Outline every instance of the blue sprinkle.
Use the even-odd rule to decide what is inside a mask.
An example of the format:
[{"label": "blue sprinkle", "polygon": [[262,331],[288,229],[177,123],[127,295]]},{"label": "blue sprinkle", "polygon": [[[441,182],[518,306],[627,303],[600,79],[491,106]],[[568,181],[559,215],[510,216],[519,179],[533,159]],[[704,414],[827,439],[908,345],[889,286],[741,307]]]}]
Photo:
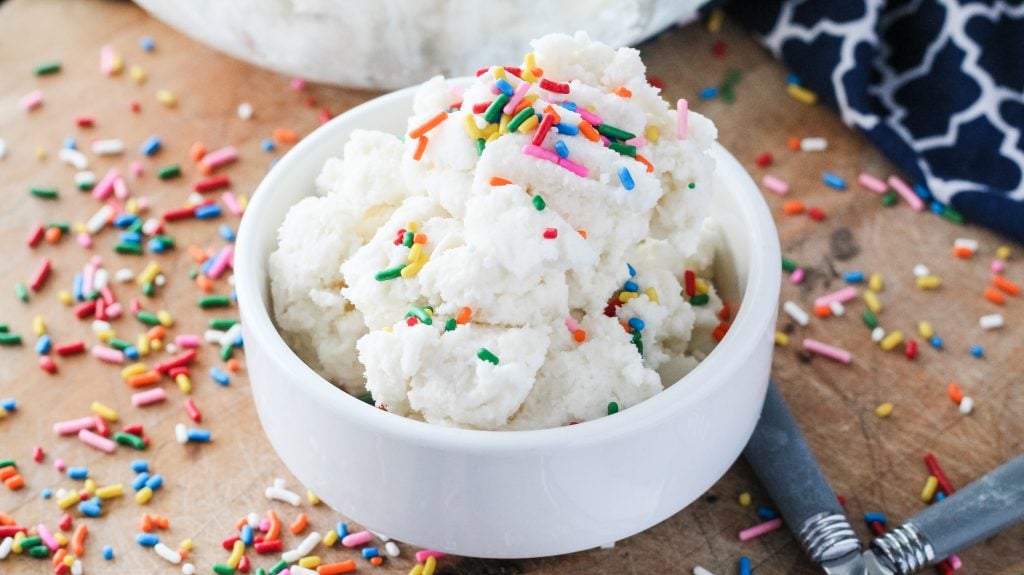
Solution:
[{"label": "blue sprinkle", "polygon": [[342,539],[349,534],[349,531],[346,523],[342,522],[339,522],[336,527],[336,531],[338,535],[339,539]]},{"label": "blue sprinkle", "polygon": [[136,535],[136,541],[139,545],[148,547],[152,547],[159,543],[159,538],[156,534],[142,532]]},{"label": "blue sprinkle", "polygon": [[932,201],[929,206],[930,211],[937,215],[942,215],[944,211],[944,205],[938,201]]},{"label": "blue sprinkle", "polygon": [[206,260],[201,266],[201,271],[204,275],[209,276],[209,271],[212,266],[215,259],[211,257]]},{"label": "blue sprinkle", "polygon": [[195,210],[195,217],[198,219],[209,219],[218,217],[223,213],[219,204],[209,204],[200,207]]},{"label": "blue sprinkle", "polygon": [[567,110],[575,112],[577,109],[577,105],[575,102],[567,101],[562,103],[561,102],[560,106]]},{"label": "blue sprinkle", "polygon": [[935,496],[935,500],[936,502],[941,501],[946,498],[946,497],[945,493],[940,490],[936,492]]},{"label": "blue sprinkle", "polygon": [[77,142],[75,136],[67,136],[64,141],[64,148],[66,149],[77,150]]},{"label": "blue sprinkle", "polygon": [[151,37],[147,36],[143,36],[140,40],[140,47],[145,51],[149,52],[155,50],[155,41]]},{"label": "blue sprinkle", "polygon": [[122,228],[126,228],[134,224],[138,221],[138,216],[131,214],[120,214],[114,219],[113,223],[115,227]]},{"label": "blue sprinkle", "polygon": [[232,242],[236,239],[236,234],[234,230],[226,224],[224,224],[219,227],[219,235],[227,241]]},{"label": "blue sprinkle", "polygon": [[878,522],[884,525],[887,523],[887,518],[885,514],[881,513],[865,513],[864,518],[865,523],[870,524],[874,522]]},{"label": "blue sprinkle", "polygon": [[379,556],[379,549],[376,547],[364,547],[361,551],[362,557],[365,559],[370,559]]},{"label": "blue sprinkle", "polygon": [[275,150],[275,145],[272,139],[264,139],[261,143],[261,147],[263,151],[267,152],[271,152]]},{"label": "blue sprinkle", "polygon": [[800,85],[801,81],[798,75],[794,73],[790,73],[787,77],[786,84],[793,85]]},{"label": "blue sprinkle", "polygon": [[636,271],[634,267],[631,264],[627,263],[627,269],[630,276],[631,277],[635,277],[636,275]]},{"label": "blue sprinkle", "polygon": [[845,273],[843,277],[845,282],[850,283],[862,283],[864,280],[864,273],[861,271],[851,271]]},{"label": "blue sprinkle", "polygon": [[123,243],[140,244],[142,239],[142,235],[137,232],[131,232],[125,231],[119,233],[119,241]]},{"label": "blue sprinkle", "polygon": [[239,348],[244,347],[244,339],[242,335],[240,334],[235,340],[232,345]]},{"label": "blue sprinkle", "polygon": [[557,129],[559,134],[574,136],[579,134],[579,129],[577,125],[572,124],[565,122],[561,122],[553,126]]},{"label": "blue sprinkle", "polygon": [[14,412],[17,408],[17,404],[15,398],[8,398],[0,402],[0,407],[2,407],[5,411],[10,412]]},{"label": "blue sprinkle", "polygon": [[634,330],[638,331],[642,331],[645,327],[645,323],[642,319],[635,317],[628,319],[628,326]]},{"label": "blue sprinkle", "polygon": [[639,287],[638,284],[630,280],[624,283],[623,290],[629,292],[638,292]]},{"label": "blue sprinkle", "polygon": [[844,179],[838,175],[831,172],[824,172],[822,176],[824,184],[836,190],[841,191],[846,190],[846,184]]},{"label": "blue sprinkle", "polygon": [[211,438],[211,434],[208,430],[200,429],[189,429],[187,432],[187,438],[189,442],[195,442],[206,443],[210,442]]},{"label": "blue sprinkle", "polygon": [[569,155],[569,150],[567,146],[563,141],[559,140],[554,145],[555,150],[561,158],[567,158]]},{"label": "blue sprinkle", "polygon": [[223,386],[229,385],[230,379],[228,375],[217,367],[210,367],[210,374],[214,381]]},{"label": "blue sprinkle", "polygon": [[38,338],[35,347],[37,354],[42,355],[46,355],[50,351],[52,344],[51,338],[48,334],[44,334]]},{"label": "blue sprinkle", "polygon": [[150,479],[150,475],[146,471],[139,473],[133,481],[132,486],[135,491],[139,491],[145,486],[147,481]]},{"label": "blue sprinkle", "polygon": [[632,190],[635,186],[633,179],[628,169],[624,166],[618,170],[618,176],[623,187],[628,191]]},{"label": "blue sprinkle", "polygon": [[930,191],[922,184],[918,183],[913,185],[913,189],[914,193],[924,201],[932,201],[933,197]]},{"label": "blue sprinkle", "polygon": [[765,506],[760,506],[756,512],[759,517],[765,520],[769,520],[777,518],[777,513],[772,509]]},{"label": "blue sprinkle", "polygon": [[87,467],[69,467],[67,470],[67,474],[70,479],[86,479],[89,473]]},{"label": "blue sprinkle", "polygon": [[128,346],[123,350],[124,356],[128,359],[134,360],[139,358],[140,354],[138,349],[134,346]]},{"label": "blue sprinkle", "polygon": [[84,299],[83,287],[84,281],[84,277],[82,272],[77,272],[74,278],[73,287],[73,292],[74,298],[78,301],[83,301]]},{"label": "blue sprinkle", "polygon": [[934,349],[942,349],[943,345],[943,341],[942,338],[936,335],[930,339],[930,343]]},{"label": "blue sprinkle", "polygon": [[739,575],[751,575],[751,562],[749,558],[745,556],[742,556],[739,561]]},{"label": "blue sprinkle", "polygon": [[970,349],[971,355],[977,358],[980,358],[984,356],[984,348],[979,345],[973,345]]},{"label": "blue sprinkle", "polygon": [[102,555],[105,560],[111,560],[114,556],[114,551],[111,545],[105,545],[102,549]]},{"label": "blue sprinkle", "polygon": [[132,471],[136,473],[143,473],[148,472],[148,461],[143,459],[138,459],[133,461],[132,461],[130,466]]},{"label": "blue sprinkle", "polygon": [[41,497],[44,499],[50,499],[52,496],[52,490],[48,488],[44,489],[41,493]]},{"label": "blue sprinkle", "polygon": [[89,517],[99,517],[102,513],[102,509],[98,502],[91,500],[89,501],[80,503],[78,508],[81,513]]},{"label": "blue sprinkle", "polygon": [[155,135],[147,139],[141,146],[141,152],[147,156],[152,156],[161,149],[162,145],[161,140]]},{"label": "blue sprinkle", "polygon": [[159,490],[162,486],[164,482],[164,478],[161,474],[157,474],[148,478],[148,479],[145,483],[145,487],[147,487],[154,491]]},{"label": "blue sprinkle", "polygon": [[699,100],[711,100],[717,97],[718,93],[718,88],[715,86],[710,86],[701,90],[699,94]]},{"label": "blue sprinkle", "polygon": [[166,244],[158,238],[153,237],[147,243],[147,247],[151,252],[159,254],[164,252],[167,248]]},{"label": "blue sprinkle", "polygon": [[254,536],[252,527],[248,524],[245,524],[242,528],[240,535],[240,540],[247,546],[252,545]]},{"label": "blue sprinkle", "polygon": [[500,78],[495,82],[495,86],[504,94],[511,97],[514,93],[515,89],[505,78]]}]

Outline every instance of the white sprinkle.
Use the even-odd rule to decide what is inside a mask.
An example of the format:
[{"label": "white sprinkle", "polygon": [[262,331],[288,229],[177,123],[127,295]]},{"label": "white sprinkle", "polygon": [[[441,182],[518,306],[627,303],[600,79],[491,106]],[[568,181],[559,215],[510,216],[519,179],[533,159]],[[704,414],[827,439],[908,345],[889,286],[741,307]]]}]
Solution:
[{"label": "white sprinkle", "polygon": [[7,147],[6,142],[2,139],[0,139],[0,160],[4,159],[6,157],[7,153]]},{"label": "white sprinkle", "polygon": [[242,333],[242,328],[240,323],[235,323],[222,335],[219,342],[218,342],[221,347],[225,347],[233,345],[236,340]]},{"label": "white sprinkle", "polygon": [[96,234],[106,226],[107,222],[113,213],[113,207],[108,204],[105,204],[87,221],[86,225],[87,231],[91,234]]},{"label": "white sprinkle", "polygon": [[212,343],[219,344],[221,338],[225,332],[223,331],[209,329],[204,332],[204,341],[208,343]]},{"label": "white sprinkle", "polygon": [[[265,495],[269,499],[285,502],[297,508],[301,503],[302,500],[299,494],[280,487],[274,486],[266,488]],[[305,553],[299,556],[301,558]]]},{"label": "white sprinkle", "polygon": [[261,519],[258,514],[254,512],[250,512],[247,516],[247,522],[249,526],[254,528],[258,527]]},{"label": "white sprinkle", "polygon": [[845,314],[845,306],[839,300],[833,300],[829,305],[830,310],[833,316],[840,317]]},{"label": "white sprinkle", "polygon": [[399,557],[400,553],[400,549],[397,544],[393,541],[387,541],[385,544],[385,550],[386,554],[390,557],[395,558]]},{"label": "white sprinkle", "polygon": [[186,563],[182,565],[182,571],[183,575],[195,575],[196,571],[196,567],[190,563]]},{"label": "white sprinkle", "polygon": [[983,316],[979,318],[979,324],[981,328],[988,330],[1000,328],[1004,325],[1004,319],[1003,315],[997,313]]},{"label": "white sprinkle", "polygon": [[71,575],[83,575],[84,569],[80,560],[75,559],[72,564],[70,569]]},{"label": "white sprinkle", "polygon": [[318,572],[301,566],[302,565],[293,565],[288,569],[292,575],[317,575]]},{"label": "white sprinkle", "polygon": [[252,105],[246,102],[242,102],[238,107],[237,112],[240,119],[244,120],[248,120],[252,118],[253,114],[253,109]]},{"label": "white sprinkle", "polygon": [[154,279],[154,284],[159,287],[161,287],[165,285],[166,281],[166,277],[162,274],[158,274]]},{"label": "white sprinkle", "polygon": [[275,478],[273,482],[273,486],[277,488],[285,488],[286,484],[286,480],[283,478],[277,477],[279,478]]},{"label": "white sprinkle", "polygon": [[303,557],[309,554],[317,545],[321,541],[321,536],[318,532],[313,531],[294,549],[283,553],[281,557],[284,561],[291,563],[296,562]]},{"label": "white sprinkle", "polygon": [[873,328],[871,335],[871,340],[876,343],[881,342],[885,337],[886,333],[884,329],[880,326]]},{"label": "white sprinkle", "polygon": [[930,270],[923,264],[916,264],[913,269],[913,274],[917,277],[924,277],[930,275]]},{"label": "white sprinkle", "polygon": [[714,575],[713,573],[706,569],[700,566],[695,566],[693,569],[693,575]]},{"label": "white sprinkle", "polygon": [[148,218],[143,225],[142,230],[145,235],[150,236],[154,235],[158,233],[162,226],[161,222],[155,218]]},{"label": "white sprinkle", "polygon": [[378,539],[383,542],[387,542],[391,540],[391,538],[387,536],[377,532],[371,530],[371,534]]},{"label": "white sprinkle", "polygon": [[818,137],[809,137],[801,139],[801,151],[808,152],[824,151],[827,150],[828,144],[826,139]]},{"label": "white sprinkle", "polygon": [[73,166],[78,170],[87,170],[89,163],[88,158],[78,150],[69,148],[62,148],[59,153],[59,159],[66,164]]},{"label": "white sprinkle", "polygon": [[98,155],[119,155],[123,153],[125,148],[123,142],[118,139],[105,139],[103,140],[97,140],[92,142],[91,147],[92,152]]},{"label": "white sprinkle", "polygon": [[101,320],[93,320],[91,327],[95,334],[102,331],[106,331],[111,329],[111,325],[109,322]]},{"label": "white sprinkle", "polygon": [[975,252],[979,249],[979,244],[977,240],[969,238],[958,238],[954,240],[954,248],[968,248],[971,252]]},{"label": "white sprinkle", "polygon": [[604,544],[599,547],[602,549],[613,549],[615,546],[616,541],[612,541],[612,542]]},{"label": "white sprinkle", "polygon": [[130,269],[126,268],[120,268],[115,274],[115,280],[121,283],[126,283],[132,281],[135,275]]},{"label": "white sprinkle", "polygon": [[203,204],[204,200],[205,201],[204,197],[197,192],[193,192],[189,194],[187,201],[187,205],[194,205],[192,206]]},{"label": "white sprinkle", "polygon": [[95,271],[93,278],[93,291],[100,291],[109,284],[109,272],[104,268],[100,268]]},{"label": "white sprinkle", "polygon": [[809,315],[798,304],[788,299],[783,305],[783,311],[801,326],[807,326],[809,322]]},{"label": "white sprinkle", "polygon": [[0,559],[5,559],[10,553],[12,549],[13,545],[13,537],[5,537],[0,544]]},{"label": "white sprinkle", "polygon": [[176,441],[180,444],[184,444],[188,443],[187,430],[186,426],[181,423],[175,424],[175,435]]},{"label": "white sprinkle", "polygon": [[80,188],[91,187],[96,184],[96,177],[94,173],[90,171],[80,171],[75,174],[74,179],[76,187]]},{"label": "white sprinkle", "polygon": [[155,551],[160,557],[173,564],[179,564],[181,560],[180,555],[162,542],[158,542],[154,547]]},{"label": "white sprinkle", "polygon": [[959,410],[962,414],[966,415],[970,415],[973,410],[973,399],[969,396],[964,396],[961,400],[959,406]]}]

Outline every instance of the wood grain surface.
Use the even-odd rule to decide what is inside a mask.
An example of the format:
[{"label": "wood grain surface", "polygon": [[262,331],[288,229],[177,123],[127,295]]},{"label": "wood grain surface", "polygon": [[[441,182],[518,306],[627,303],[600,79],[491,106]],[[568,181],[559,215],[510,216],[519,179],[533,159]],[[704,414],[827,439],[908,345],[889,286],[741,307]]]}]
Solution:
[{"label": "wood grain surface", "polygon": [[[95,252],[111,272],[126,266],[136,272],[156,258],[169,281],[144,308],[171,310],[177,322],[171,333],[201,333],[209,317],[236,316],[236,310],[210,313],[194,306],[199,292],[186,275],[195,266],[183,246],[222,246],[216,230],[220,223],[238,226],[232,215],[215,222],[186,221],[168,226],[180,248],[160,256],[116,256],[111,249],[117,234],[107,229],[88,253],[70,239],[28,250],[23,239],[35,223],[85,221],[99,204],[73,187],[73,170],[56,159],[65,135],[75,135],[81,146],[96,138],[121,137],[129,148],[123,157],[90,159],[96,174],[141,160],[146,174],[127,181],[134,196],[148,198],[156,213],[183,204],[198,174],[186,152],[193,142],[237,146],[242,159],[228,169],[235,193],[250,194],[276,155],[262,151],[259,143],[279,127],[305,134],[316,128],[321,107],[335,115],[377,94],[319,86],[293,91],[286,78],[222,56],[167,28],[130,3],[106,1],[10,0],[0,7],[0,137],[7,142],[8,156],[0,162],[0,230],[6,242],[0,265],[0,319],[27,340],[21,348],[0,348],[0,398],[17,397],[19,410],[0,421],[0,458],[16,457],[28,485],[17,493],[0,488],[0,510],[27,525],[56,524],[62,512],[39,495],[43,489],[82,487],[53,470],[54,458],[86,467],[100,485],[131,482],[130,460],[142,455],[167,482],[145,508],[127,497],[105,503],[103,518],[90,520],[84,561],[87,573],[170,573],[178,571],[133,541],[142,512],[165,514],[172,524],[161,536],[172,548],[188,537],[196,542],[191,558],[203,574],[228,555],[219,545],[244,513],[274,509],[289,523],[300,510],[265,500],[262,490],[280,476],[302,492],[271,450],[256,417],[243,369],[225,388],[211,382],[207,367],[220,364],[215,350],[205,347],[194,373],[194,397],[215,440],[212,444],[181,446],[174,441],[173,425],[187,421],[178,390],[169,384],[167,403],[135,409],[117,370],[86,355],[57,359],[59,374],[47,375],[36,366],[32,317],[43,316],[55,341],[94,340],[88,322],[77,321],[56,297]],[[845,317],[819,320],[801,329],[782,316],[779,328],[791,333],[791,346],[777,349],[773,372],[836,492],[845,495],[848,511],[866,541],[870,534],[858,517],[879,510],[898,522],[923,508],[919,493],[927,477],[921,455],[934,451],[955,485],[963,486],[1024,448],[1024,327],[1024,303],[1013,297],[1000,309],[982,298],[995,248],[1006,241],[974,226],[961,227],[902,206],[883,208],[878,197],[852,183],[862,169],[885,177],[893,168],[824,106],[807,107],[785,96],[785,69],[728,21],[717,36],[698,23],[669,31],[641,47],[650,72],[664,81],[667,99],[685,97],[718,124],[721,141],[760,179],[765,170],[754,165],[757,154],[772,151],[776,162],[767,170],[792,184],[789,196],[825,210],[825,221],[782,214],[783,197],[765,194],[777,221],[784,253],[807,268],[807,280],[797,286],[784,279],[782,296],[810,309],[815,297],[844,285],[839,273],[853,269],[884,274],[882,325],[915,337],[918,320],[930,320],[946,342],[943,352],[924,345],[916,362],[876,347],[859,318],[864,304],[852,301]],[[739,461],[705,497],[660,525],[608,549],[537,560],[503,561],[445,558],[440,572],[466,574],[684,573],[699,564],[718,574],[735,573],[738,556],[749,555],[757,573],[816,573],[788,532],[782,530],[742,544],[736,532],[759,521],[753,508],[766,502],[746,464]],[[87,415],[94,399],[120,411],[122,423],[142,423],[153,444],[143,455],[123,450],[110,457],[52,432],[53,422]],[[965,573],[1008,574],[1024,571],[1024,526],[1018,526],[961,554]],[[137,85],[126,72],[110,78],[99,73],[99,48],[107,43],[147,73],[146,82]],[[797,350],[805,335],[841,346],[855,354],[850,366],[805,356]],[[27,280],[43,256],[53,259],[53,276],[27,305],[16,300],[11,285]],[[742,71],[734,103],[697,101],[701,87],[718,84],[732,67]],[[51,573],[49,562],[15,555],[0,563],[0,574]],[[827,153],[793,153],[785,146],[790,135],[828,138]],[[974,415],[962,416],[946,395],[946,385],[955,381],[977,402]],[[314,528],[326,533],[340,518],[329,508],[302,503]],[[911,268],[924,262],[944,282],[938,291],[918,291]],[[971,261],[951,257],[956,237],[976,238],[982,247]],[[403,545],[403,556],[376,569],[385,574],[408,573],[413,549]],[[46,93],[44,106],[26,114],[17,101],[36,87]],[[1007,318],[1003,330],[982,332],[977,317],[999,311]],[[145,327],[127,316],[114,323],[119,335],[132,341]],[[1006,276],[1024,282],[1023,250],[1016,245]],[[843,193],[820,183],[826,169],[841,175],[853,185]],[[166,182],[155,178],[157,166],[180,162],[184,177]],[[34,185],[59,187],[59,200],[33,199],[26,189]],[[64,63],[60,74],[35,77],[34,66],[53,58]],[[142,157],[138,146],[155,133],[164,147],[154,158]],[[154,94],[168,88],[179,97],[175,108],[160,106]],[[326,561],[354,558],[355,552],[339,548],[321,552]],[[242,122],[234,111],[242,101],[254,105],[255,118]],[[896,406],[890,418],[876,418],[873,408],[888,400]],[[121,301],[140,295],[134,285],[116,286]],[[158,49],[148,54],[138,44],[144,34],[155,38]],[[95,116],[93,129],[75,127],[78,115]],[[724,58],[713,57],[711,45],[720,40],[728,46]],[[113,544],[117,559],[103,562],[99,549]],[[756,505],[744,509],[736,497],[749,490]],[[985,345],[984,360],[968,355],[971,344]],[[47,452],[41,465],[30,458],[36,444]],[[269,567],[275,561],[254,556],[256,566]],[[132,99],[142,103],[139,114],[128,110]],[[216,292],[228,294],[229,286],[220,280]],[[360,571],[374,569],[360,558]],[[286,546],[299,538],[287,533]]]}]

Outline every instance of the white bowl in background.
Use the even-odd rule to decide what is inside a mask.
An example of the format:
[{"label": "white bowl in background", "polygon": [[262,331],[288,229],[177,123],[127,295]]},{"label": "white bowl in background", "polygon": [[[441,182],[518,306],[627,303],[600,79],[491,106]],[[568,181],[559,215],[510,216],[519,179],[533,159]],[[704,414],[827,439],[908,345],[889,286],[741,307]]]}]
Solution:
[{"label": "white bowl in background", "polygon": [[315,180],[328,157],[339,156],[353,128],[367,128],[399,133],[405,130],[415,87],[379,97],[344,113],[307,136],[275,165],[253,196],[241,225],[233,262],[252,389],[260,420],[276,452],[299,480],[335,510],[373,530],[412,544],[467,556],[511,558],[561,554],[594,547],[636,534],[675,514],[706,491],[738,457],[754,429],[765,394],[773,350],[780,277],[780,252],[774,223],[756,185],[735,158],[717,144],[713,151],[717,164],[712,213],[722,227],[725,244],[716,257],[715,284],[726,300],[740,301],[731,329],[710,355],[686,377],[655,396],[615,415],[571,426],[533,431],[479,431],[437,426],[386,413],[338,389],[306,365],[285,343],[272,321],[267,259],[277,245],[277,231],[289,207],[315,191]]},{"label": "white bowl in background", "polygon": [[152,15],[195,39],[238,58],[275,71],[311,80],[353,87],[393,89],[418,83],[438,74],[450,76],[497,62],[517,66],[529,41],[552,32],[587,31],[592,38],[612,46],[634,45],[683,19],[692,19],[705,0],[525,0],[510,1],[442,0],[374,0],[359,2],[338,0],[134,0]]}]

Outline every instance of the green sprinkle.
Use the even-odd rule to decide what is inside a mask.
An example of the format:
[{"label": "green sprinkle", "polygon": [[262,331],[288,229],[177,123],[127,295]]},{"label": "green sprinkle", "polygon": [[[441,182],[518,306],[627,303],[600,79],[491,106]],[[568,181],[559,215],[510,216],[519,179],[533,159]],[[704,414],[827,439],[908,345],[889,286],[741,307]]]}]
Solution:
[{"label": "green sprinkle", "polygon": [[57,221],[47,223],[45,227],[49,229],[54,229],[52,228],[60,229],[63,234],[68,234],[71,230],[70,223]]},{"label": "green sprinkle", "polygon": [[168,164],[159,168],[157,172],[158,179],[166,180],[178,177],[181,175],[181,169],[179,164],[174,163],[172,164]]},{"label": "green sprinkle", "polygon": [[112,338],[107,342],[110,347],[118,350],[123,351],[132,345],[132,344],[124,340],[116,338]]},{"label": "green sprinkle", "polygon": [[636,147],[634,146],[621,143],[617,142],[611,142],[608,147],[612,150],[617,152],[622,155],[628,156],[634,158],[636,157]]},{"label": "green sprinkle", "polygon": [[90,301],[94,301],[100,297],[100,292],[98,291],[92,291],[86,296],[86,300]]},{"label": "green sprinkle", "polygon": [[0,345],[8,346],[21,345],[22,341],[21,336],[17,334],[5,333],[0,333]]},{"label": "green sprinkle", "polygon": [[870,310],[865,310],[863,313],[862,318],[866,326],[872,329],[876,328],[878,325],[877,316]]},{"label": "green sprinkle", "polygon": [[735,93],[731,85],[723,85],[720,90],[719,94],[721,100],[725,103],[730,104],[734,103],[736,98]]},{"label": "green sprinkle", "polygon": [[597,126],[597,130],[600,134],[612,139],[624,141],[635,138],[635,134],[607,124],[601,124]]},{"label": "green sprinkle", "polygon": [[219,356],[222,361],[227,362],[231,357],[233,353],[234,346],[231,344],[227,344],[229,345],[222,346]]},{"label": "green sprinkle", "polygon": [[36,67],[35,72],[36,76],[41,76],[53,74],[59,72],[61,69],[62,65],[60,61],[55,60],[55,61],[46,62]]},{"label": "green sprinkle", "polygon": [[272,575],[277,575],[286,568],[288,567],[288,562],[281,560],[271,568],[269,574]]},{"label": "green sprinkle", "polygon": [[[38,559],[48,558],[49,554],[49,549],[44,545],[40,544],[27,549],[26,551],[30,557]],[[24,541],[28,541],[28,539],[23,541],[23,549],[25,549],[24,545]],[[30,539],[37,539],[39,537],[29,538]]]},{"label": "green sprinkle", "polygon": [[378,281],[386,281],[398,278],[401,274],[401,271],[405,268],[407,264],[400,264],[393,267],[384,269],[375,273],[375,279]]},{"label": "green sprinkle", "polygon": [[797,270],[797,264],[788,258],[782,257],[782,269],[791,272]]},{"label": "green sprinkle", "polygon": [[202,297],[197,301],[197,305],[201,308],[206,309],[212,308],[227,307],[231,306],[231,301],[230,297],[222,295],[210,295]]},{"label": "green sprinkle", "polygon": [[92,189],[95,185],[95,181],[91,179],[81,179],[76,183],[76,187],[81,191],[88,191]]},{"label": "green sprinkle", "polygon": [[883,195],[881,201],[882,205],[886,207],[890,207],[896,204],[898,200],[897,194],[893,191],[889,191]]},{"label": "green sprinkle", "polygon": [[133,434],[122,432],[116,432],[113,436],[114,441],[118,444],[128,446],[140,451],[145,450],[147,447],[143,439]]},{"label": "green sprinkle", "polygon": [[432,325],[433,321],[431,315],[424,308],[416,306],[411,306],[409,311],[407,317],[411,316],[414,317],[422,323],[426,325]]},{"label": "green sprinkle", "polygon": [[742,79],[742,71],[737,68],[732,68],[727,71],[722,85],[723,89],[734,86]]},{"label": "green sprinkle", "polygon": [[153,282],[147,282],[142,286],[142,290],[143,294],[149,297],[153,296],[155,291],[155,287]]},{"label": "green sprinkle", "polygon": [[6,467],[10,466],[11,467],[17,468],[17,465],[14,459],[8,458],[9,459],[4,459],[0,460],[0,468]]},{"label": "green sprinkle", "polygon": [[151,326],[155,326],[160,324],[160,321],[157,315],[147,311],[141,310],[135,314],[136,319],[142,323]]},{"label": "green sprinkle", "polygon": [[499,358],[489,350],[486,348],[480,348],[476,356],[481,360],[489,362],[497,366],[499,362]]},{"label": "green sprinkle", "polygon": [[256,571],[255,575],[267,575],[267,571],[265,569],[261,568],[257,568]]},{"label": "green sprinkle", "polygon": [[486,139],[480,138],[476,140],[476,148],[478,155],[482,155],[486,146]]},{"label": "green sprinkle", "polygon": [[538,194],[537,194],[532,197],[532,202],[537,211],[542,211],[546,208],[546,203],[544,199]]},{"label": "green sprinkle", "polygon": [[404,247],[411,248],[414,242],[415,234],[410,231],[406,231],[403,235],[403,239],[402,243]]},{"label": "green sprinkle", "polygon": [[[361,401],[370,405],[375,405],[375,402],[373,398],[371,393],[368,392],[356,397]],[[274,572],[272,569],[272,573]]]},{"label": "green sprinkle", "polygon": [[455,318],[448,318],[445,323],[445,331],[453,331],[456,329],[457,323]]},{"label": "green sprinkle", "polygon": [[608,404],[607,409],[607,413],[608,415],[612,415],[618,412],[619,411],[619,407],[617,403],[613,401]]},{"label": "green sprinkle", "polygon": [[143,223],[141,219],[138,219],[125,230],[133,233],[138,233],[142,231]]},{"label": "green sprinkle", "polygon": [[[9,332],[9,326],[6,324],[0,324],[0,333],[5,333]],[[1,465],[0,463],[0,467],[3,467],[2,463]]]},{"label": "green sprinkle", "polygon": [[195,280],[198,276],[199,274],[199,270],[195,269],[190,269],[188,273],[188,275],[191,280]]},{"label": "green sprinkle", "polygon": [[636,347],[639,354],[643,358],[644,356],[644,350],[642,338],[642,332],[639,330],[634,330],[632,334],[632,342]]},{"label": "green sprinkle", "polygon": [[516,132],[519,126],[530,117],[534,116],[535,112],[532,106],[527,106],[512,118],[508,125],[509,132]]},{"label": "green sprinkle", "polygon": [[124,254],[141,255],[143,252],[142,246],[140,244],[128,243],[120,243],[114,246],[115,252],[119,254]]},{"label": "green sprinkle", "polygon": [[31,536],[33,537],[28,537],[22,540],[21,546],[23,550],[26,550],[43,544],[41,537],[37,536]]},{"label": "green sprinkle", "polygon": [[959,224],[963,224],[964,220],[963,216],[959,212],[952,208],[948,206],[944,206],[941,216],[945,219],[954,223]]},{"label": "green sprinkle", "polygon": [[[175,248],[175,239],[171,236],[160,234],[153,237],[162,243],[165,248]],[[141,230],[141,219],[138,223]]]},{"label": "green sprinkle", "polygon": [[36,187],[30,187],[29,192],[34,196],[45,199],[55,199],[59,197],[59,192],[56,188]]},{"label": "green sprinkle", "polygon": [[694,189],[696,188],[696,184],[695,182],[691,182],[688,184],[688,188],[690,189]]},{"label": "green sprinkle", "polygon": [[697,306],[701,306],[706,305],[709,301],[709,294],[695,294],[690,300],[691,305]]},{"label": "green sprinkle", "polygon": [[213,565],[213,571],[219,575],[232,575],[235,571],[235,569],[229,565],[217,563]]},{"label": "green sprinkle", "polygon": [[228,330],[238,322],[238,320],[233,318],[211,318],[208,322],[209,328],[217,330]]},{"label": "green sprinkle", "polygon": [[29,302],[29,293],[24,283],[19,282],[15,284],[15,292],[19,300],[23,302]]},{"label": "green sprinkle", "polygon": [[484,118],[488,123],[495,123],[499,121],[502,114],[502,110],[506,103],[510,100],[509,96],[503,93],[498,96],[485,111]]}]

